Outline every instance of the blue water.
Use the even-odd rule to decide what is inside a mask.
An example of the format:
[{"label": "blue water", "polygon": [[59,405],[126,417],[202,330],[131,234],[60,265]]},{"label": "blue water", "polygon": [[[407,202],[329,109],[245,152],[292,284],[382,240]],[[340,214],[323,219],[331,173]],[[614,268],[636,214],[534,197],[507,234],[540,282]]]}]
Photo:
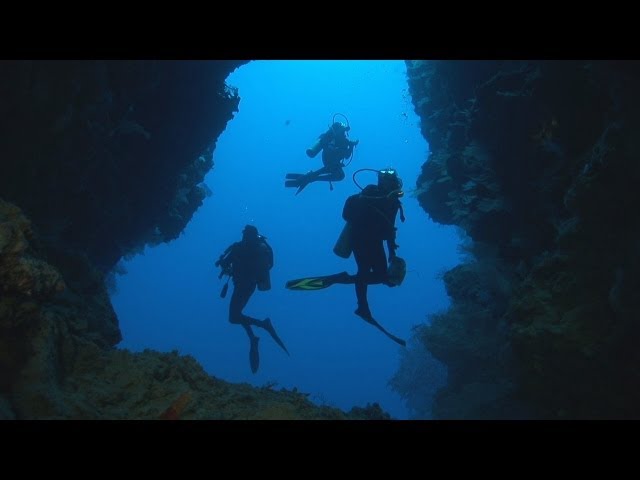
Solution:
[{"label": "blue water", "polygon": [[[226,82],[239,88],[240,110],[219,138],[214,155],[215,166],[204,180],[214,194],[206,200],[177,241],[149,249],[125,263],[128,273],[118,277],[118,291],[112,297],[124,338],[119,346],[137,351],[147,348],[193,355],[211,375],[232,382],[245,382],[258,386],[277,381],[277,386],[309,393],[312,401],[345,409],[377,402],[395,418],[405,419],[409,413],[401,398],[389,389],[387,382],[398,368],[400,346],[353,314],[356,304],[353,286],[338,286],[315,292],[288,291],[282,287],[289,278],[356,270],[354,258],[346,260],[333,255],[332,248],[344,224],[340,214],[346,197],[358,191],[350,177],[357,168],[395,167],[404,181],[406,223],[398,222],[398,254],[407,260],[408,274],[401,287],[369,286],[369,300],[373,316],[391,333],[408,340],[412,326],[426,321],[428,314],[446,308],[449,302],[438,274],[458,263],[458,238],[453,228],[433,224],[410,192],[429,152],[408,94],[404,61],[316,61],[254,61],[235,70]],[[244,224],[255,224],[275,250],[275,265],[271,273],[273,290],[255,293],[244,313],[259,318],[270,317],[292,356],[288,357],[263,330],[256,329],[260,342],[261,364],[257,374],[251,374],[248,358],[249,342],[243,328],[227,322],[231,286],[225,300],[218,295],[222,286],[214,262],[229,244],[240,239]],[[311,160],[304,153],[319,134],[327,129],[335,112],[346,114],[351,126],[350,139],[359,139],[352,164],[344,170],[347,177],[330,191],[327,182],[313,183],[296,197],[294,189],[284,188],[284,175],[289,172],[304,172],[321,167],[320,155]],[[375,182],[375,174],[366,171],[356,177],[362,186]]]}]

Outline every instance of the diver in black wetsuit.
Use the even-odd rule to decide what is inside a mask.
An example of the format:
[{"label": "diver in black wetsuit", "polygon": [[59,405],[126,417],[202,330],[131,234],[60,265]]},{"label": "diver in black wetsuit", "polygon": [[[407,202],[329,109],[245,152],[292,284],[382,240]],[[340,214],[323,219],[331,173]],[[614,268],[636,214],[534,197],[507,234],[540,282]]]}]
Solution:
[{"label": "diver in black wetsuit", "polygon": [[347,132],[351,129],[347,124],[339,122],[334,122],[328,130],[320,135],[317,141],[312,147],[306,150],[307,155],[313,159],[322,149],[322,157],[323,167],[317,170],[304,174],[291,173],[286,175],[285,187],[297,187],[296,195],[299,193],[310,183],[318,181],[326,181],[330,182],[343,180],[345,176],[343,169],[345,167],[343,162],[351,157],[353,153],[353,148],[360,142],[357,140],[352,141],[347,136]]},{"label": "diver in black wetsuit", "polygon": [[390,263],[396,256],[396,235],[395,218],[402,205],[397,195],[401,192],[402,184],[394,169],[385,169],[378,172],[378,184],[365,187],[359,194],[352,195],[346,200],[343,210],[343,218],[350,226],[350,237],[351,245],[358,269],[355,281],[355,287],[358,307],[355,313],[368,321],[372,320],[367,298],[367,285],[383,283],[389,284],[388,279],[387,259],[382,242],[386,240]]},{"label": "diver in black wetsuit", "polygon": [[[403,222],[404,218],[399,198],[403,195],[402,182],[394,169],[389,168],[378,171],[378,185],[368,185],[359,193],[348,197],[344,204],[342,216],[347,223],[334,252],[347,259],[352,251],[358,268],[357,275],[350,275],[346,272],[325,276],[303,278],[287,282],[286,288],[297,290],[314,290],[326,288],[335,284],[355,284],[355,288],[358,305],[355,313],[369,323],[377,327],[399,344],[406,345],[405,341],[388,333],[372,316],[367,299],[367,285],[382,283],[389,286],[399,285],[404,278],[406,267],[405,261],[396,255],[396,234],[395,219],[399,210]],[[389,255],[389,267],[387,267],[387,258],[384,247],[385,240]]]},{"label": "diver in black wetsuit", "polygon": [[[284,351],[288,354],[286,347],[276,333],[270,319],[260,320],[248,316],[242,313],[250,298],[257,288],[262,291],[271,289],[269,270],[273,267],[273,252],[263,236],[259,235],[257,228],[248,224],[244,229],[242,241],[234,243],[228,247],[215,264],[223,269],[220,275],[228,274],[233,280],[234,288],[229,307],[229,322],[242,325],[246,331],[250,341],[250,364],[252,372],[256,373],[259,367],[258,338],[253,331],[251,326],[257,326],[266,330]],[[223,288],[222,297],[226,295],[228,282]]]}]

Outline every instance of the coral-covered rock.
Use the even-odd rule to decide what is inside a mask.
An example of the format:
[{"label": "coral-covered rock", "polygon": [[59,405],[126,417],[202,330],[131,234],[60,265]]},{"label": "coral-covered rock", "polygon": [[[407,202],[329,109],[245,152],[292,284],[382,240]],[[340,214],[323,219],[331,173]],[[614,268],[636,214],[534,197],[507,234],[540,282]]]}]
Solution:
[{"label": "coral-covered rock", "polygon": [[[202,419],[225,420],[270,420],[319,419],[345,420],[366,418],[360,411],[347,414],[335,408],[317,406],[310,402],[307,395],[295,391],[275,390],[269,386],[258,388],[245,384],[232,384],[208,375],[192,356],[180,356],[177,352],[163,353],[147,350],[141,353],[132,353],[126,350],[104,350],[89,342],[76,340],[73,353],[63,359],[67,379],[53,394],[43,391],[41,382],[25,382],[29,388],[14,395],[19,408],[19,418],[74,419],[118,419],[187,420]],[[378,408],[366,409],[368,419],[388,418],[388,414]]]},{"label": "coral-covered rock", "polygon": [[[491,403],[514,407],[517,415],[551,418],[640,418],[640,376],[631,365],[638,365],[638,350],[630,346],[640,341],[640,330],[636,321],[640,307],[633,292],[640,282],[638,237],[640,222],[632,213],[640,202],[637,185],[640,180],[638,125],[640,62],[533,61],[471,62],[407,62],[410,89],[423,133],[432,149],[417,181],[419,201],[435,221],[461,226],[475,243],[473,262],[494,265],[511,284],[499,297],[498,308],[488,308],[495,275],[471,275],[473,263],[452,270],[443,277],[453,301],[450,311],[435,316],[432,325],[418,330],[428,349],[449,367],[449,384],[438,395],[435,409],[439,415],[466,418],[499,416],[499,410],[484,408]],[[479,243],[491,248],[477,249]]]}]

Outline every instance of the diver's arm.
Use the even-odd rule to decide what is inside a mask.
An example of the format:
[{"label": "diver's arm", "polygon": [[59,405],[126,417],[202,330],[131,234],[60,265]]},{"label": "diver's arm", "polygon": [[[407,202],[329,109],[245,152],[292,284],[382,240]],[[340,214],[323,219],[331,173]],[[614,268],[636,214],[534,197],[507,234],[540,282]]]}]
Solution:
[{"label": "diver's arm", "polygon": [[352,155],[353,151],[354,145],[349,142],[346,147],[345,150],[345,152],[343,156],[343,159],[347,159]]},{"label": "diver's arm", "polygon": [[237,241],[228,247],[216,262],[215,265],[221,267],[222,271],[224,272],[231,269],[234,259],[235,248],[233,248],[237,245]]},{"label": "diver's arm", "polygon": [[232,245],[231,245],[221,254],[215,264],[216,267],[220,267],[224,268],[224,263],[226,263],[226,258],[224,257],[227,257],[232,247]]},{"label": "diver's arm", "polygon": [[345,149],[345,153],[343,156],[344,159],[347,159],[352,155],[354,147],[360,142],[357,140],[354,141],[348,140]]}]

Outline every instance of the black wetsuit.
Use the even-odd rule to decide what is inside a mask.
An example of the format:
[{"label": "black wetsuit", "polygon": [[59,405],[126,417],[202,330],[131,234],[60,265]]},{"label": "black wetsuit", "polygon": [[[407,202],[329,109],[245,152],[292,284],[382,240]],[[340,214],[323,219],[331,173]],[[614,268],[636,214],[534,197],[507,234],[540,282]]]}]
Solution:
[{"label": "black wetsuit", "polygon": [[[322,151],[322,157],[323,167],[317,170],[301,176],[297,181],[286,186],[297,186],[301,189],[310,183],[317,181],[339,181],[345,178],[343,167],[341,162],[351,157],[354,147],[359,142],[349,140],[344,133],[336,134],[332,129],[320,135],[319,140]],[[314,156],[308,151],[308,156]]]},{"label": "black wetsuit", "polygon": [[229,308],[229,322],[243,325],[251,339],[254,335],[250,325],[262,326],[263,321],[247,316],[242,313],[252,295],[255,291],[258,283],[268,272],[269,267],[265,262],[265,245],[261,241],[255,242],[240,241],[230,246],[224,261],[232,266],[232,276],[234,287]]},{"label": "black wetsuit", "polygon": [[345,176],[341,162],[349,158],[352,154],[354,145],[358,142],[351,142],[344,134],[336,135],[330,130],[321,135],[322,155],[323,168],[316,171],[313,176],[312,181],[341,181]]},{"label": "black wetsuit", "polygon": [[359,308],[369,312],[367,297],[367,285],[372,284],[387,283],[387,258],[382,241],[386,240],[390,256],[395,254],[395,242],[396,236],[395,219],[400,206],[400,200],[395,196],[389,196],[376,185],[368,185],[361,193],[348,197],[343,207],[343,218],[351,225],[351,239],[353,252],[358,268],[355,280],[355,289]]},{"label": "black wetsuit", "polygon": [[252,330],[252,325],[265,329],[284,351],[288,354],[286,347],[275,331],[270,319],[260,320],[244,314],[243,310],[256,289],[267,290],[271,288],[269,271],[273,266],[273,252],[263,236],[245,239],[243,234],[243,241],[235,243],[228,247],[219,263],[223,270],[229,273],[233,280],[234,287],[229,307],[229,323],[238,324],[243,326],[250,340],[250,363],[253,373],[257,372],[259,365],[258,338]]}]

